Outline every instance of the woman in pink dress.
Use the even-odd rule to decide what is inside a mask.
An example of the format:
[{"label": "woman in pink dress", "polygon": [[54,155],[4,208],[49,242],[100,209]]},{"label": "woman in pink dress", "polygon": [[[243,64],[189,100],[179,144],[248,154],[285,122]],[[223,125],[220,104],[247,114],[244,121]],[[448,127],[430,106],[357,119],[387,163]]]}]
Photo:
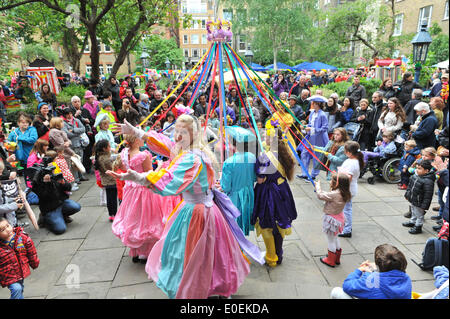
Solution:
[{"label": "woman in pink dress", "polygon": [[[161,195],[154,193],[149,189],[132,181],[126,181],[123,191],[123,200],[116,215],[112,226],[112,230],[115,235],[122,240],[123,244],[130,247],[130,256],[133,257],[133,262],[140,262],[145,264],[148,256],[155,243],[160,239],[164,226],[165,215],[167,211],[171,212],[181,199],[180,196],[167,197],[163,199]],[[152,171],[152,155],[147,151],[140,151],[140,147],[144,145],[143,140],[131,135],[125,135],[125,139],[129,147],[124,149],[120,155],[126,169],[130,169],[140,172]]]}]

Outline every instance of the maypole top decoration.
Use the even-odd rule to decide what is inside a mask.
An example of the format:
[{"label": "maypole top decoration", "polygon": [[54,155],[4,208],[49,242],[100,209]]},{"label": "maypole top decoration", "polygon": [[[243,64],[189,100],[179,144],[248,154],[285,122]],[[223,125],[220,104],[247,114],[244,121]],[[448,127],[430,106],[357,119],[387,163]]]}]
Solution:
[{"label": "maypole top decoration", "polygon": [[206,23],[208,35],[207,36],[208,41],[213,42],[230,42],[232,39],[231,22],[227,21],[218,20],[217,22],[209,21]]}]

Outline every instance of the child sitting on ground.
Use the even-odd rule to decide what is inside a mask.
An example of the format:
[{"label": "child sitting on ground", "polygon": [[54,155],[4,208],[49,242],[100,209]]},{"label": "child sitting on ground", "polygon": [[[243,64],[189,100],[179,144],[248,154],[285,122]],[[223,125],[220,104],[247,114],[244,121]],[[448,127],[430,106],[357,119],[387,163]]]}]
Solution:
[{"label": "child sitting on ground", "polygon": [[407,190],[408,181],[409,183],[410,174],[408,170],[413,163],[420,154],[420,150],[417,146],[415,140],[409,140],[404,143],[404,151],[399,164],[398,168],[401,172],[401,180],[399,185],[399,189],[403,190]]},{"label": "child sitting on ground", "polygon": [[364,158],[364,162],[367,163],[368,159],[373,158],[381,157],[385,157],[388,154],[393,154],[396,152],[397,148],[394,141],[395,137],[393,133],[388,131],[387,131],[383,133],[382,137],[382,141],[378,141],[376,146],[373,151],[374,152],[366,151],[362,151]]},{"label": "child sitting on ground", "polygon": [[410,234],[418,234],[422,232],[422,226],[424,222],[424,215],[429,208],[433,198],[434,191],[435,173],[431,170],[433,169],[431,161],[427,160],[424,160],[417,164],[415,174],[410,178],[407,190],[404,197],[410,202],[412,215],[410,221],[402,223],[403,226],[408,227],[412,227],[409,231]]},{"label": "child sitting on ground", "polygon": [[359,267],[345,279],[342,288],[337,287],[332,290],[331,295],[331,299],[350,299],[354,298],[365,299],[411,299],[412,293],[412,285],[410,277],[406,273],[407,261],[403,253],[395,247],[388,244],[384,244],[376,247],[374,255],[375,263],[371,263],[368,261],[363,262]]},{"label": "child sitting on ground", "polygon": [[10,299],[23,299],[24,279],[30,275],[30,266],[35,270],[39,265],[39,259],[32,239],[19,227],[13,228],[6,218],[0,216],[0,283],[2,287],[8,287],[11,293]]}]

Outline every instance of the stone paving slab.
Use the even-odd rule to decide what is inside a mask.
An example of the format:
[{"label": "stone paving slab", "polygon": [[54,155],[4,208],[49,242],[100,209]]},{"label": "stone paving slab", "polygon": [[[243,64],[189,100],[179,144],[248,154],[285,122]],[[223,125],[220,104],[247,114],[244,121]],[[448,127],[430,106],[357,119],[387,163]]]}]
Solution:
[{"label": "stone paving slab", "polygon": [[[110,248],[104,249],[83,251],[79,250],[73,257],[69,264],[79,266],[79,283],[88,283],[112,281],[115,276],[120,263],[123,252],[125,248]],[[62,275],[58,281],[58,285],[63,285],[68,277],[67,273]]]},{"label": "stone paving slab", "polygon": [[[321,263],[318,258],[325,256],[327,241],[321,229],[323,202],[318,200],[311,184],[297,179],[290,183],[294,195],[299,216],[292,224],[293,230],[292,235],[285,237],[283,263],[274,269],[259,265],[253,261],[250,266],[251,272],[232,299],[280,299],[328,299],[333,286],[341,286],[344,279],[366,259],[372,260],[375,247],[383,243],[389,243],[397,247],[404,253],[408,260],[407,272],[413,281],[413,291],[426,292],[435,288],[432,272],[421,271],[410,259],[420,260],[424,245],[427,239],[437,234],[430,228],[436,223],[429,219],[435,212],[427,212],[423,235],[411,235],[401,223],[408,220],[401,215],[408,209],[408,203],[403,197],[404,191],[398,190],[396,185],[390,185],[380,181],[372,185],[367,184],[366,177],[358,180],[359,191],[353,202],[353,238],[340,238],[343,253],[340,266],[331,268]],[[25,281],[25,298],[112,299],[128,298],[137,299],[167,299],[166,295],[148,279],[144,264],[133,264],[128,254],[129,250],[112,233],[106,207],[99,206],[100,190],[95,183],[95,177],[91,174],[90,181],[81,183],[80,189],[72,194],[71,199],[78,200],[82,206],[82,210],[74,216],[74,221],[68,225],[68,231],[62,235],[54,235],[43,229],[36,231],[30,227],[26,229],[36,244],[41,264]],[[247,238],[264,252],[265,246],[261,236],[257,237],[254,231]],[[79,287],[71,288],[76,269],[79,273]],[[325,176],[322,172],[319,177],[323,189],[328,189],[329,183],[325,180]],[[0,298],[9,298],[9,289],[0,289]],[[33,206],[36,216],[39,216],[39,207]],[[432,206],[437,202],[435,196]]]}]

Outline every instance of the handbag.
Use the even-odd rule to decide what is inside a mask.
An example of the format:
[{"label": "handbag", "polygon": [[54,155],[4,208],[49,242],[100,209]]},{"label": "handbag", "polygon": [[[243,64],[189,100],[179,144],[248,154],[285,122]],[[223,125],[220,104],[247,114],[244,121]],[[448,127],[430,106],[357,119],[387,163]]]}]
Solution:
[{"label": "handbag", "polygon": [[80,157],[77,155],[73,155],[75,156],[71,156],[71,160],[72,162],[79,171],[83,174],[86,172],[85,168],[81,162]]},{"label": "handbag", "polygon": [[89,139],[88,135],[86,133],[82,133],[80,136],[80,139],[81,145],[83,148],[88,146],[90,142]]}]

